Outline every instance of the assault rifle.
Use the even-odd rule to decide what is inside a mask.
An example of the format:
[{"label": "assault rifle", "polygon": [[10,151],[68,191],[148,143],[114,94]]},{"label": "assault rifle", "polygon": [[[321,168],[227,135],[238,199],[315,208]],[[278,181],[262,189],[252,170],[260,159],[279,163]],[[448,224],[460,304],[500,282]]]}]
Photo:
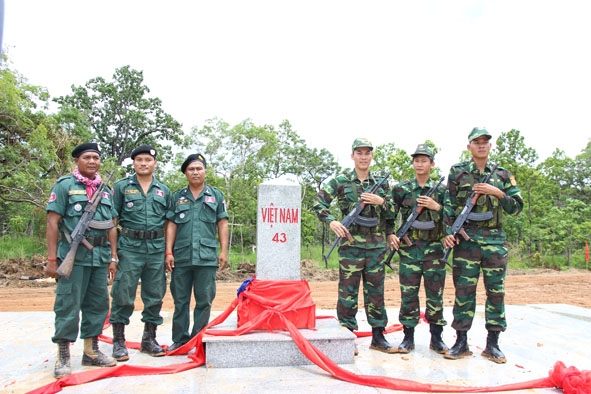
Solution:
[{"label": "assault rifle", "polygon": [[92,223],[97,225],[91,227],[95,228],[108,229],[114,227],[114,223],[111,221],[105,226],[100,226],[97,221],[93,223],[92,219],[99,205],[104,190],[114,173],[112,171],[106,181],[101,183],[90,200],[86,203],[83,214],[72,232],[70,236],[71,240],[70,245],[70,249],[56,271],[57,274],[68,279],[70,278],[73,267],[78,246],[81,244],[89,250],[93,250],[93,246],[85,238],[85,234]]},{"label": "assault rifle", "polygon": [[[456,218],[452,226],[452,234],[455,238],[459,233],[466,241],[470,239],[463,227],[465,223],[469,220],[479,221],[492,219],[492,212],[476,213],[471,213],[475,205],[481,194],[473,191],[469,198],[467,199],[464,207],[460,213]],[[452,249],[451,247],[447,247],[443,257],[440,261],[441,261],[448,265],[448,259]],[[491,171],[481,183],[488,183],[491,177],[497,169],[496,163],[492,168]]]},{"label": "assault rifle", "polygon": [[[424,208],[417,205],[415,205],[411,213],[407,218],[404,224],[401,226],[396,234],[397,238],[403,240],[409,247],[413,244],[408,237],[408,232],[411,228],[424,229],[426,230],[432,228],[432,226],[429,228],[425,227],[421,228],[420,222],[415,221],[422,212]],[[446,177],[441,177],[436,185],[431,188],[423,195],[429,197],[434,193]],[[393,267],[391,265],[391,261],[394,255],[398,250],[391,250],[387,258],[384,262],[384,264],[394,271]],[[433,223],[427,223],[430,225]]]},{"label": "assault rifle", "polygon": [[[378,218],[364,218],[359,216],[365,207],[365,203],[363,201],[359,200],[351,211],[341,222],[344,227],[348,230],[352,224],[356,224],[360,225],[364,227],[374,227],[378,225]],[[389,173],[385,173],[380,180],[373,185],[368,192],[373,194],[378,190],[387,179],[389,177]],[[341,239],[341,237],[337,237],[328,254],[322,256],[325,261],[325,267],[328,268],[328,260],[330,255]]]}]

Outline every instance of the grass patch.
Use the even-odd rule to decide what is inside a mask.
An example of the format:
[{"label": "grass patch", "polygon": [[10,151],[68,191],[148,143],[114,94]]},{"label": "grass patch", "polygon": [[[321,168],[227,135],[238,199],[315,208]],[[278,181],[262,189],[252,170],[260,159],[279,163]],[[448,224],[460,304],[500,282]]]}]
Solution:
[{"label": "grass patch", "polygon": [[46,245],[44,239],[25,237],[16,237],[4,236],[0,238],[0,259],[2,260],[18,258],[30,258],[34,255],[46,255]]}]

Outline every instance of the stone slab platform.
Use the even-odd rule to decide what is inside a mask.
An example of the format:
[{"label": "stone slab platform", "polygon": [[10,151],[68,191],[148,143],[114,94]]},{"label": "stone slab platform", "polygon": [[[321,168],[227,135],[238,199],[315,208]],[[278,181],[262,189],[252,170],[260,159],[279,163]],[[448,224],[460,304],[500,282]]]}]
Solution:
[{"label": "stone slab platform", "polygon": [[[562,304],[508,305],[506,309],[509,327],[500,337],[500,345],[508,360],[506,364],[495,364],[480,356],[486,342],[483,307],[478,307],[473,326],[468,335],[469,346],[475,355],[459,360],[446,360],[428,348],[429,330],[427,324],[419,324],[415,335],[416,349],[408,355],[389,355],[369,349],[370,337],[355,339],[360,352],[352,364],[341,364],[342,368],[356,374],[386,376],[428,383],[474,386],[493,386],[527,381],[546,377],[556,361],[562,361],[568,366],[574,366],[581,370],[591,370],[591,337],[588,333],[591,323],[591,309]],[[169,393],[308,393],[337,394],[402,393],[397,391],[351,384],[334,378],[315,365],[276,367],[210,368],[204,366],[171,375],[149,375],[130,377],[109,378],[82,385],[64,388],[63,393],[131,393],[140,392],[144,394]],[[54,381],[52,374],[57,349],[50,339],[53,333],[53,312],[10,312],[0,314],[2,325],[0,332],[0,393],[24,393]],[[160,366],[188,362],[186,355],[155,358],[131,349],[128,365]],[[157,331],[158,341],[163,344],[171,344],[171,326],[172,313],[163,313],[164,323]],[[135,312],[127,331],[128,340],[139,341],[143,327],[140,312]],[[93,368],[81,366],[82,341],[78,340],[72,347],[72,366],[75,373]],[[558,394],[562,391],[552,389],[534,389],[513,392],[524,394]],[[455,342],[455,333],[447,326],[442,336],[449,346]],[[385,336],[395,346],[403,339],[402,331]],[[397,323],[398,309],[388,308],[390,323]],[[358,316],[361,330],[370,330],[361,311]],[[445,308],[444,315],[448,322],[452,321],[451,308]],[[111,352],[111,345],[100,343],[101,350]],[[320,310],[317,315],[334,315],[334,311]],[[111,336],[110,329],[105,334]]]},{"label": "stone slab platform", "polygon": [[[206,365],[210,368],[271,367],[306,365],[312,363],[301,352],[287,331],[278,330],[273,332],[256,330],[241,336],[204,336],[203,341],[206,345]],[[340,325],[335,318],[316,319],[316,329],[299,329],[301,335],[337,364],[353,364],[356,336],[348,330]],[[231,330],[236,329],[237,323],[235,318],[228,318],[225,323],[217,326],[213,329]]]}]

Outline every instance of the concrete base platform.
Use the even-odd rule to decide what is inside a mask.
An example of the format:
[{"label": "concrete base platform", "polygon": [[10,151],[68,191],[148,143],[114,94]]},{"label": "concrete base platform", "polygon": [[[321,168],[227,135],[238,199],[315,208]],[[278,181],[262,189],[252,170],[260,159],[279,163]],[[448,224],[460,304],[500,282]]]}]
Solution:
[{"label": "concrete base platform", "polygon": [[[387,354],[369,349],[371,337],[355,339],[359,352],[353,363],[340,365],[344,370],[360,375],[386,376],[426,383],[468,386],[494,386],[546,378],[556,362],[561,361],[580,370],[591,370],[591,337],[587,334],[591,323],[591,310],[562,304],[545,305],[508,305],[506,309],[509,328],[500,336],[500,346],[508,360],[506,364],[494,364],[480,355],[486,343],[483,307],[478,307],[473,326],[468,335],[469,346],[475,355],[459,360],[447,360],[429,349],[429,328],[427,324],[418,324],[415,335],[416,349],[407,355]],[[275,367],[211,368],[204,366],[176,374],[107,378],[86,384],[64,388],[63,393],[208,393],[315,393],[330,394],[401,393],[396,391],[353,384],[336,379],[315,365]],[[0,393],[23,393],[53,382],[53,367],[56,356],[56,347],[50,340],[53,333],[53,312],[13,312],[0,314],[2,325],[0,332]],[[162,366],[184,363],[190,360],[185,356],[177,356],[153,358],[136,350],[130,350],[129,365],[148,366]],[[163,313],[164,324],[158,328],[157,339],[162,344],[171,344],[172,313]],[[78,339],[72,347],[72,366],[74,374],[94,368],[81,366],[82,341]],[[126,332],[128,341],[140,341],[143,326],[136,311]],[[448,345],[455,343],[455,332],[447,326],[442,336]],[[385,336],[393,344],[398,346],[403,336],[401,331]],[[561,391],[553,389],[533,389],[516,392],[556,394]],[[362,311],[357,316],[362,331],[370,331]],[[390,323],[397,323],[398,309],[387,309]],[[445,308],[444,315],[449,324],[452,320],[451,308]],[[111,345],[102,343],[100,347],[104,352],[111,353]],[[321,310],[318,315],[334,315],[334,311]],[[110,328],[104,335],[112,335]]]},{"label": "concrete base platform", "polygon": [[[203,336],[203,342],[206,346],[206,365],[210,368],[271,367],[306,365],[312,363],[301,352],[287,331],[261,331],[257,330],[244,335],[236,336]],[[339,324],[337,319],[316,319],[316,330],[302,329],[298,330],[308,341],[337,364],[348,364],[353,363],[356,336],[351,332]],[[234,317],[219,325],[213,329],[234,330],[238,326]]]}]

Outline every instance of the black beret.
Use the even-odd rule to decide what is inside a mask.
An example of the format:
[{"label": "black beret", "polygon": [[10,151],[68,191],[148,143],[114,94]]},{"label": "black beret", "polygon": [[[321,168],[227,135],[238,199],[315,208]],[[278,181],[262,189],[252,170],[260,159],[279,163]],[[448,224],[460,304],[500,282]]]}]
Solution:
[{"label": "black beret", "polygon": [[137,154],[148,154],[155,158],[156,158],[157,152],[152,146],[148,145],[141,145],[133,150],[131,153],[131,158],[133,160]]},{"label": "black beret", "polygon": [[195,161],[199,161],[203,163],[204,168],[208,167],[207,166],[204,156],[198,153],[199,154],[192,154],[188,156],[181,166],[181,172],[184,173],[189,164]]},{"label": "black beret", "polygon": [[93,142],[88,142],[90,143],[84,143],[79,145],[73,150],[71,154],[73,158],[77,158],[83,153],[88,151],[92,151],[98,153],[100,157],[100,151],[98,147],[98,144]]}]

